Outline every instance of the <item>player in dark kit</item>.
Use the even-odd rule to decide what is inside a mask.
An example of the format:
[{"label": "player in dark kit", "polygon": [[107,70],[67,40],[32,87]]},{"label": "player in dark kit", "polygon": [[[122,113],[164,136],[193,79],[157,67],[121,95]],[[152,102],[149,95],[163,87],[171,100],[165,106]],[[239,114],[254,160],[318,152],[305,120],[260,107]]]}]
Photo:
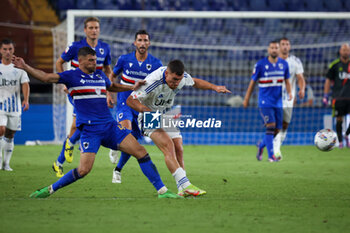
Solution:
[{"label": "player in dark kit", "polygon": [[[350,45],[346,43],[341,46],[339,51],[340,57],[332,62],[329,66],[329,69],[326,75],[326,79],[324,89],[324,95],[323,102],[327,107],[329,96],[330,88],[332,85],[332,97],[333,117],[336,117],[336,130],[339,142],[339,148],[343,148],[343,140],[342,129],[343,119],[346,115],[350,113],[350,50]],[[350,133],[350,123],[345,133],[345,138],[347,147],[350,147],[348,136]]]},{"label": "player in dark kit", "polygon": [[106,95],[107,90],[117,92],[135,90],[141,85],[139,81],[135,86],[127,86],[110,82],[106,75],[100,70],[96,70],[96,53],[91,47],[83,47],[78,51],[79,68],[59,73],[46,73],[40,70],[32,68],[24,62],[22,58],[15,57],[13,60],[15,66],[26,71],[35,78],[42,81],[52,83],[62,83],[66,85],[70,94],[74,101],[75,107],[77,114],[76,124],[81,132],[81,153],[79,166],[65,174],[63,177],[53,184],[33,192],[29,197],[36,198],[45,198],[49,196],[59,189],[68,185],[87,175],[92,169],[97,151],[101,145],[111,149],[124,151],[136,157],[142,171],[156,189],[160,198],[183,198],[178,195],[171,192],[163,183],[156,168],[144,147],[139,144],[135,138],[131,135],[131,131],[117,123],[113,118],[107,106]]}]

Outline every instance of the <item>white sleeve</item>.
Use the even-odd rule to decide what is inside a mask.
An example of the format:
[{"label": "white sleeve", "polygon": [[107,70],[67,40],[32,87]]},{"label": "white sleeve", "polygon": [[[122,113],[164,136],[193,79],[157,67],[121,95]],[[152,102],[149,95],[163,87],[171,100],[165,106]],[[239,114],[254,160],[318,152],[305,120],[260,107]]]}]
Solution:
[{"label": "white sleeve", "polygon": [[183,79],[185,80],[185,86],[193,86],[195,84],[191,76],[191,75],[186,72],[185,71]]},{"label": "white sleeve", "polygon": [[300,74],[304,73],[303,65],[302,64],[299,58],[296,57],[295,62],[296,60],[296,74]]},{"label": "white sleeve", "polygon": [[21,84],[26,83],[28,83],[30,81],[28,76],[26,72],[23,70],[18,70],[21,72],[20,77],[20,82]]}]

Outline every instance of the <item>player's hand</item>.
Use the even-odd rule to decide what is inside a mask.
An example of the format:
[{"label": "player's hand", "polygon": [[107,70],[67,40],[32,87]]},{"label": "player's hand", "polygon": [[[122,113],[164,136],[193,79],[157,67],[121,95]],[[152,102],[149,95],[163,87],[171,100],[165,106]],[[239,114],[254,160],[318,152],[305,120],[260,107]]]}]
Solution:
[{"label": "player's hand", "polygon": [[325,106],[326,108],[329,104],[329,95],[328,94],[324,94],[324,96],[322,100],[324,108]]},{"label": "player's hand", "polygon": [[299,90],[298,94],[299,98],[300,99],[304,99],[305,95],[305,91],[303,90]]},{"label": "player's hand", "polygon": [[22,69],[24,69],[24,68],[26,64],[23,59],[24,58],[13,56],[12,59],[12,63],[13,63],[15,67]]},{"label": "player's hand", "polygon": [[106,97],[107,99],[107,104],[109,108],[113,108],[113,107],[115,104],[115,98],[114,98],[115,96],[111,93],[107,91]]},{"label": "player's hand", "polygon": [[139,80],[141,81],[137,81],[133,87],[133,90],[137,90],[142,86],[146,84],[146,81],[144,80]]},{"label": "player's hand", "polygon": [[243,107],[246,108],[249,106],[249,100],[244,99],[243,103]]},{"label": "player's hand", "polygon": [[293,95],[290,93],[288,93],[288,101],[291,101],[293,99]]},{"label": "player's hand", "polygon": [[230,89],[229,91],[225,86],[215,86],[214,89],[217,93],[231,93]]},{"label": "player's hand", "polygon": [[63,91],[67,94],[69,94],[68,90],[66,86],[64,86]]},{"label": "player's hand", "polygon": [[22,104],[22,109],[23,111],[27,111],[29,108],[29,102],[27,101],[23,101]]}]

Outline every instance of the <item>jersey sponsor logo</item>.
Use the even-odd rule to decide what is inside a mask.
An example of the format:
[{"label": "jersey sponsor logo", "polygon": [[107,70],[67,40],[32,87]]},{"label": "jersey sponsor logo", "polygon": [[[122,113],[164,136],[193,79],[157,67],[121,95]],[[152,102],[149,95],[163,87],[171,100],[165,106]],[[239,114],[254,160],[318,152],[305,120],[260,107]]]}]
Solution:
[{"label": "jersey sponsor logo", "polygon": [[0,86],[16,86],[18,81],[19,80],[13,80],[1,79],[0,84]]},{"label": "jersey sponsor logo", "polygon": [[83,79],[82,79],[79,81],[83,84],[85,84],[85,80]]},{"label": "jersey sponsor logo", "polygon": [[147,70],[151,70],[152,66],[151,64],[146,64],[146,66]]},{"label": "jersey sponsor logo", "polygon": [[162,106],[166,104],[171,104],[172,103],[172,99],[166,100],[162,99],[158,99],[154,104],[156,106]]},{"label": "jersey sponsor logo", "polygon": [[104,49],[103,48],[99,48],[99,51],[102,56],[104,53]]},{"label": "jersey sponsor logo", "polygon": [[350,79],[350,74],[345,72],[340,72],[339,75],[339,79],[341,80]]}]

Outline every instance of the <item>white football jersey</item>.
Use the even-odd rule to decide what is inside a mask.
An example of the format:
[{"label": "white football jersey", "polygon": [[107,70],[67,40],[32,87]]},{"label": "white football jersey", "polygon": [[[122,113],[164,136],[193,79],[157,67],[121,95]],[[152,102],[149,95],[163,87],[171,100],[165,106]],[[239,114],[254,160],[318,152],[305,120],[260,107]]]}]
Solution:
[{"label": "white football jersey", "polygon": [[289,66],[290,76],[289,81],[291,85],[291,92],[293,96],[292,100],[288,101],[288,94],[286,90],[285,84],[283,81],[283,90],[282,94],[283,100],[283,107],[285,107],[292,108],[293,106],[295,95],[297,94],[296,91],[296,86],[297,80],[296,75],[304,73],[303,65],[302,64],[300,60],[300,59],[293,55],[291,55],[285,60],[287,61]]},{"label": "white football jersey", "polygon": [[148,107],[153,111],[157,111],[158,110],[162,112],[172,107],[174,102],[174,99],[177,93],[185,86],[193,86],[194,82],[192,78],[189,74],[185,72],[184,76],[179,85],[174,91],[169,87],[165,81],[165,71],[167,68],[166,66],[162,66],[150,74],[145,78],[146,84],[139,89],[131,93],[131,95],[134,99],[137,98],[143,104]]},{"label": "white football jersey", "polygon": [[21,101],[21,97],[20,92],[21,84],[29,82],[28,74],[22,69],[15,68],[13,64],[5,65],[0,63],[0,113],[13,116],[20,116],[22,111]]}]

